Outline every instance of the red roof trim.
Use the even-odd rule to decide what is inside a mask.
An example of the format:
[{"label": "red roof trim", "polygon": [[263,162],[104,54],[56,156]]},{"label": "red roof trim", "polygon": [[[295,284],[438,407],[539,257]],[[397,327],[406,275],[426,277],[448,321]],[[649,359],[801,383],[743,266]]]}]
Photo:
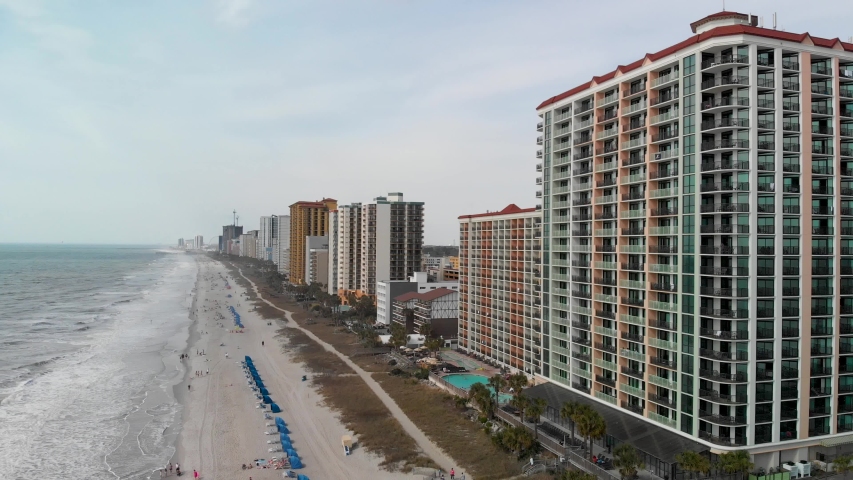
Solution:
[{"label": "red roof trim", "polygon": [[498,212],[492,212],[468,215],[463,215],[458,217],[458,219],[475,218],[487,217],[496,216],[516,214],[527,213],[536,211],[536,208],[529,208],[523,209],[514,204],[510,204],[502,210]]},{"label": "red roof trim", "polygon": [[735,18],[743,20],[747,20],[750,16],[742,13],[726,11],[722,11],[717,13],[709,15],[699,20],[694,22],[690,24],[693,33],[696,33],[696,29],[700,26],[713,20],[725,18]]},{"label": "red roof trim", "polygon": [[419,293],[415,292],[409,292],[401,295],[393,299],[394,301],[405,302],[419,297]]},{"label": "red roof trim", "polygon": [[[311,207],[326,207],[326,203],[321,202],[299,201],[289,206],[292,207],[296,206]],[[332,201],[334,200],[329,200]]]},{"label": "red roof trim", "polygon": [[418,300],[425,301],[429,301],[449,295],[458,292],[447,288],[442,287],[437,289],[426,292],[419,295]]},{"label": "red roof trim", "polygon": [[[808,37],[817,46],[828,48],[832,48],[836,45],[840,45],[845,51],[853,51],[853,44],[840,41],[838,38],[828,39],[810,36],[808,33],[798,34],[745,25],[733,25],[718,27],[698,35],[693,36],[677,44],[653,54],[646,54],[645,58],[655,61],[678,52],[690,46],[712,38],[722,37],[743,34],[801,43]],[[544,101],[536,109],[538,110],[584,91],[592,85],[592,80]],[[632,63],[619,69],[623,74],[642,66],[643,60]],[[603,76],[593,77],[593,81],[597,83],[611,79],[615,76],[616,70]]]},{"label": "red roof trim", "polygon": [[456,291],[443,287],[422,293],[414,292],[405,293],[393,299],[394,301],[401,302],[406,302],[411,300],[430,301],[454,293],[459,293]]}]

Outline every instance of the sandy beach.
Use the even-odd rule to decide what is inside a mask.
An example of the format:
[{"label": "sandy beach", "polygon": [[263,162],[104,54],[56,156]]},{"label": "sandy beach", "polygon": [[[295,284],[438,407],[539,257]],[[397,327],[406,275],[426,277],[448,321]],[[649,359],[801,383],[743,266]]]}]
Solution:
[{"label": "sandy beach", "polygon": [[[201,258],[199,262],[200,273],[196,289],[195,317],[184,362],[188,372],[186,383],[177,386],[177,395],[183,407],[183,422],[174,459],[191,478],[195,468],[203,479],[228,479],[257,480],[282,478],[282,470],[262,469],[243,470],[241,466],[259,458],[267,459],[282,454],[267,452],[272,445],[265,443],[279,437],[265,435],[265,431],[275,429],[267,424],[239,364],[246,354],[251,356],[273,399],[283,409],[280,415],[287,423],[295,447],[305,466],[297,472],[313,479],[395,479],[412,477],[406,474],[388,472],[379,467],[380,459],[357,447],[350,456],[345,456],[341,443],[341,435],[350,434],[332,411],[320,404],[321,398],[308,383],[300,380],[305,373],[300,364],[292,362],[281,344],[287,340],[276,336],[276,331],[284,326],[282,322],[265,320],[251,311],[243,290],[233,279],[229,280],[230,289],[226,289],[227,270],[218,262]],[[246,327],[244,333],[231,333],[234,325],[227,306],[234,306]]]}]

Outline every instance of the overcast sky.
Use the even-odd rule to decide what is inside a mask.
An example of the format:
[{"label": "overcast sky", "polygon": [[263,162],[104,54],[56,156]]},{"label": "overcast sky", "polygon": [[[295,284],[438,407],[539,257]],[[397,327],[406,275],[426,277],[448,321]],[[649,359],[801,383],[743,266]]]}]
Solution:
[{"label": "overcast sky", "polygon": [[[426,202],[426,243],[449,244],[457,237],[457,216],[500,209],[512,202],[527,208],[535,205],[535,107],[543,100],[615,68],[690,37],[689,23],[722,9],[723,1],[499,1],[495,0],[299,1],[224,0],[214,1],[76,1],[0,0],[0,242],[175,243],[178,237],[219,235],[235,208],[245,229],[257,228],[259,215],[288,213],[291,202],[332,197],[342,203],[365,202],[391,191],[403,191],[407,200]],[[848,1],[727,0],[726,9],[762,15],[768,27],[775,10],[785,30],[845,39],[853,35]]]}]

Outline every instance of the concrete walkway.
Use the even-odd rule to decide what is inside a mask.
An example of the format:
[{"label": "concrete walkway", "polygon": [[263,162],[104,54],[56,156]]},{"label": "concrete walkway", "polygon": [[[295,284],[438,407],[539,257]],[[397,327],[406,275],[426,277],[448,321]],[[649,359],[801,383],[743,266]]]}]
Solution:
[{"label": "concrete walkway", "polygon": [[[241,276],[251,284],[254,291],[260,300],[272,307],[284,313],[291,324],[292,328],[296,328],[304,333],[326,350],[335,355],[343,361],[358,374],[389,410],[394,418],[400,423],[403,428],[415,441],[425,454],[440,466],[446,472],[453,468],[460,469],[459,465],[449,456],[428,438],[406,415],[396,403],[382,388],[380,384],[373,379],[371,374],[365,371],[347,357],[339,352],[332,346],[319,338],[312,332],[302,327],[294,320],[290,311],[280,308],[261,296],[256,285],[238,269]],[[474,480],[472,476],[468,475],[465,477]]]}]

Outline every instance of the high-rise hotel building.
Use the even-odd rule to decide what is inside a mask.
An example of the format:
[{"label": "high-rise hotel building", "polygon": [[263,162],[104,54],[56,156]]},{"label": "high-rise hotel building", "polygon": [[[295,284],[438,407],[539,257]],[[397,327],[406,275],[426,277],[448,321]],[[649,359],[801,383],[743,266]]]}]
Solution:
[{"label": "high-rise hotel building", "polygon": [[337,209],[337,199],[325,198],[317,202],[301,201],[290,205],[290,225],[288,233],[289,241],[289,281],[293,284],[302,284],[306,283],[305,272],[307,253],[307,237],[316,236],[327,236],[329,229],[329,212]]},{"label": "high-rise hotel building", "polygon": [[362,203],[354,203],[349,205],[339,205],[336,210],[330,212],[329,254],[330,256],[329,293],[339,295],[344,299],[349,295],[361,291],[361,263],[362,259],[361,238],[362,223],[361,219]]},{"label": "high-rise hotel building", "polygon": [[360,246],[361,250],[360,269],[360,293],[376,298],[377,282],[396,281],[406,280],[420,270],[422,265],[424,203],[405,201],[402,193],[394,192],[385,197],[375,197],[372,202],[361,206]]},{"label": "high-rise hotel building", "polygon": [[377,297],[377,282],[404,281],[420,270],[422,259],[424,202],[405,202],[402,193],[394,192],[385,197],[375,197],[371,203],[356,203],[339,206],[329,214],[331,227],[329,244],[330,256],[329,292],[339,294],[344,301],[351,295]]},{"label": "high-rise hotel building", "polygon": [[460,348],[511,369],[533,375],[538,362],[535,356],[540,353],[540,292],[538,271],[540,262],[541,212],[534,208],[522,209],[513,204],[500,211],[460,216],[459,283],[460,290],[458,335]]},{"label": "high-rise hotel building", "polygon": [[809,447],[853,441],[853,44],[759,27],[753,17],[724,11],[692,23],[693,37],[545,101],[538,107],[542,184],[543,230],[543,376],[568,389],[721,450],[746,448],[755,453],[797,450],[805,460]]}]

